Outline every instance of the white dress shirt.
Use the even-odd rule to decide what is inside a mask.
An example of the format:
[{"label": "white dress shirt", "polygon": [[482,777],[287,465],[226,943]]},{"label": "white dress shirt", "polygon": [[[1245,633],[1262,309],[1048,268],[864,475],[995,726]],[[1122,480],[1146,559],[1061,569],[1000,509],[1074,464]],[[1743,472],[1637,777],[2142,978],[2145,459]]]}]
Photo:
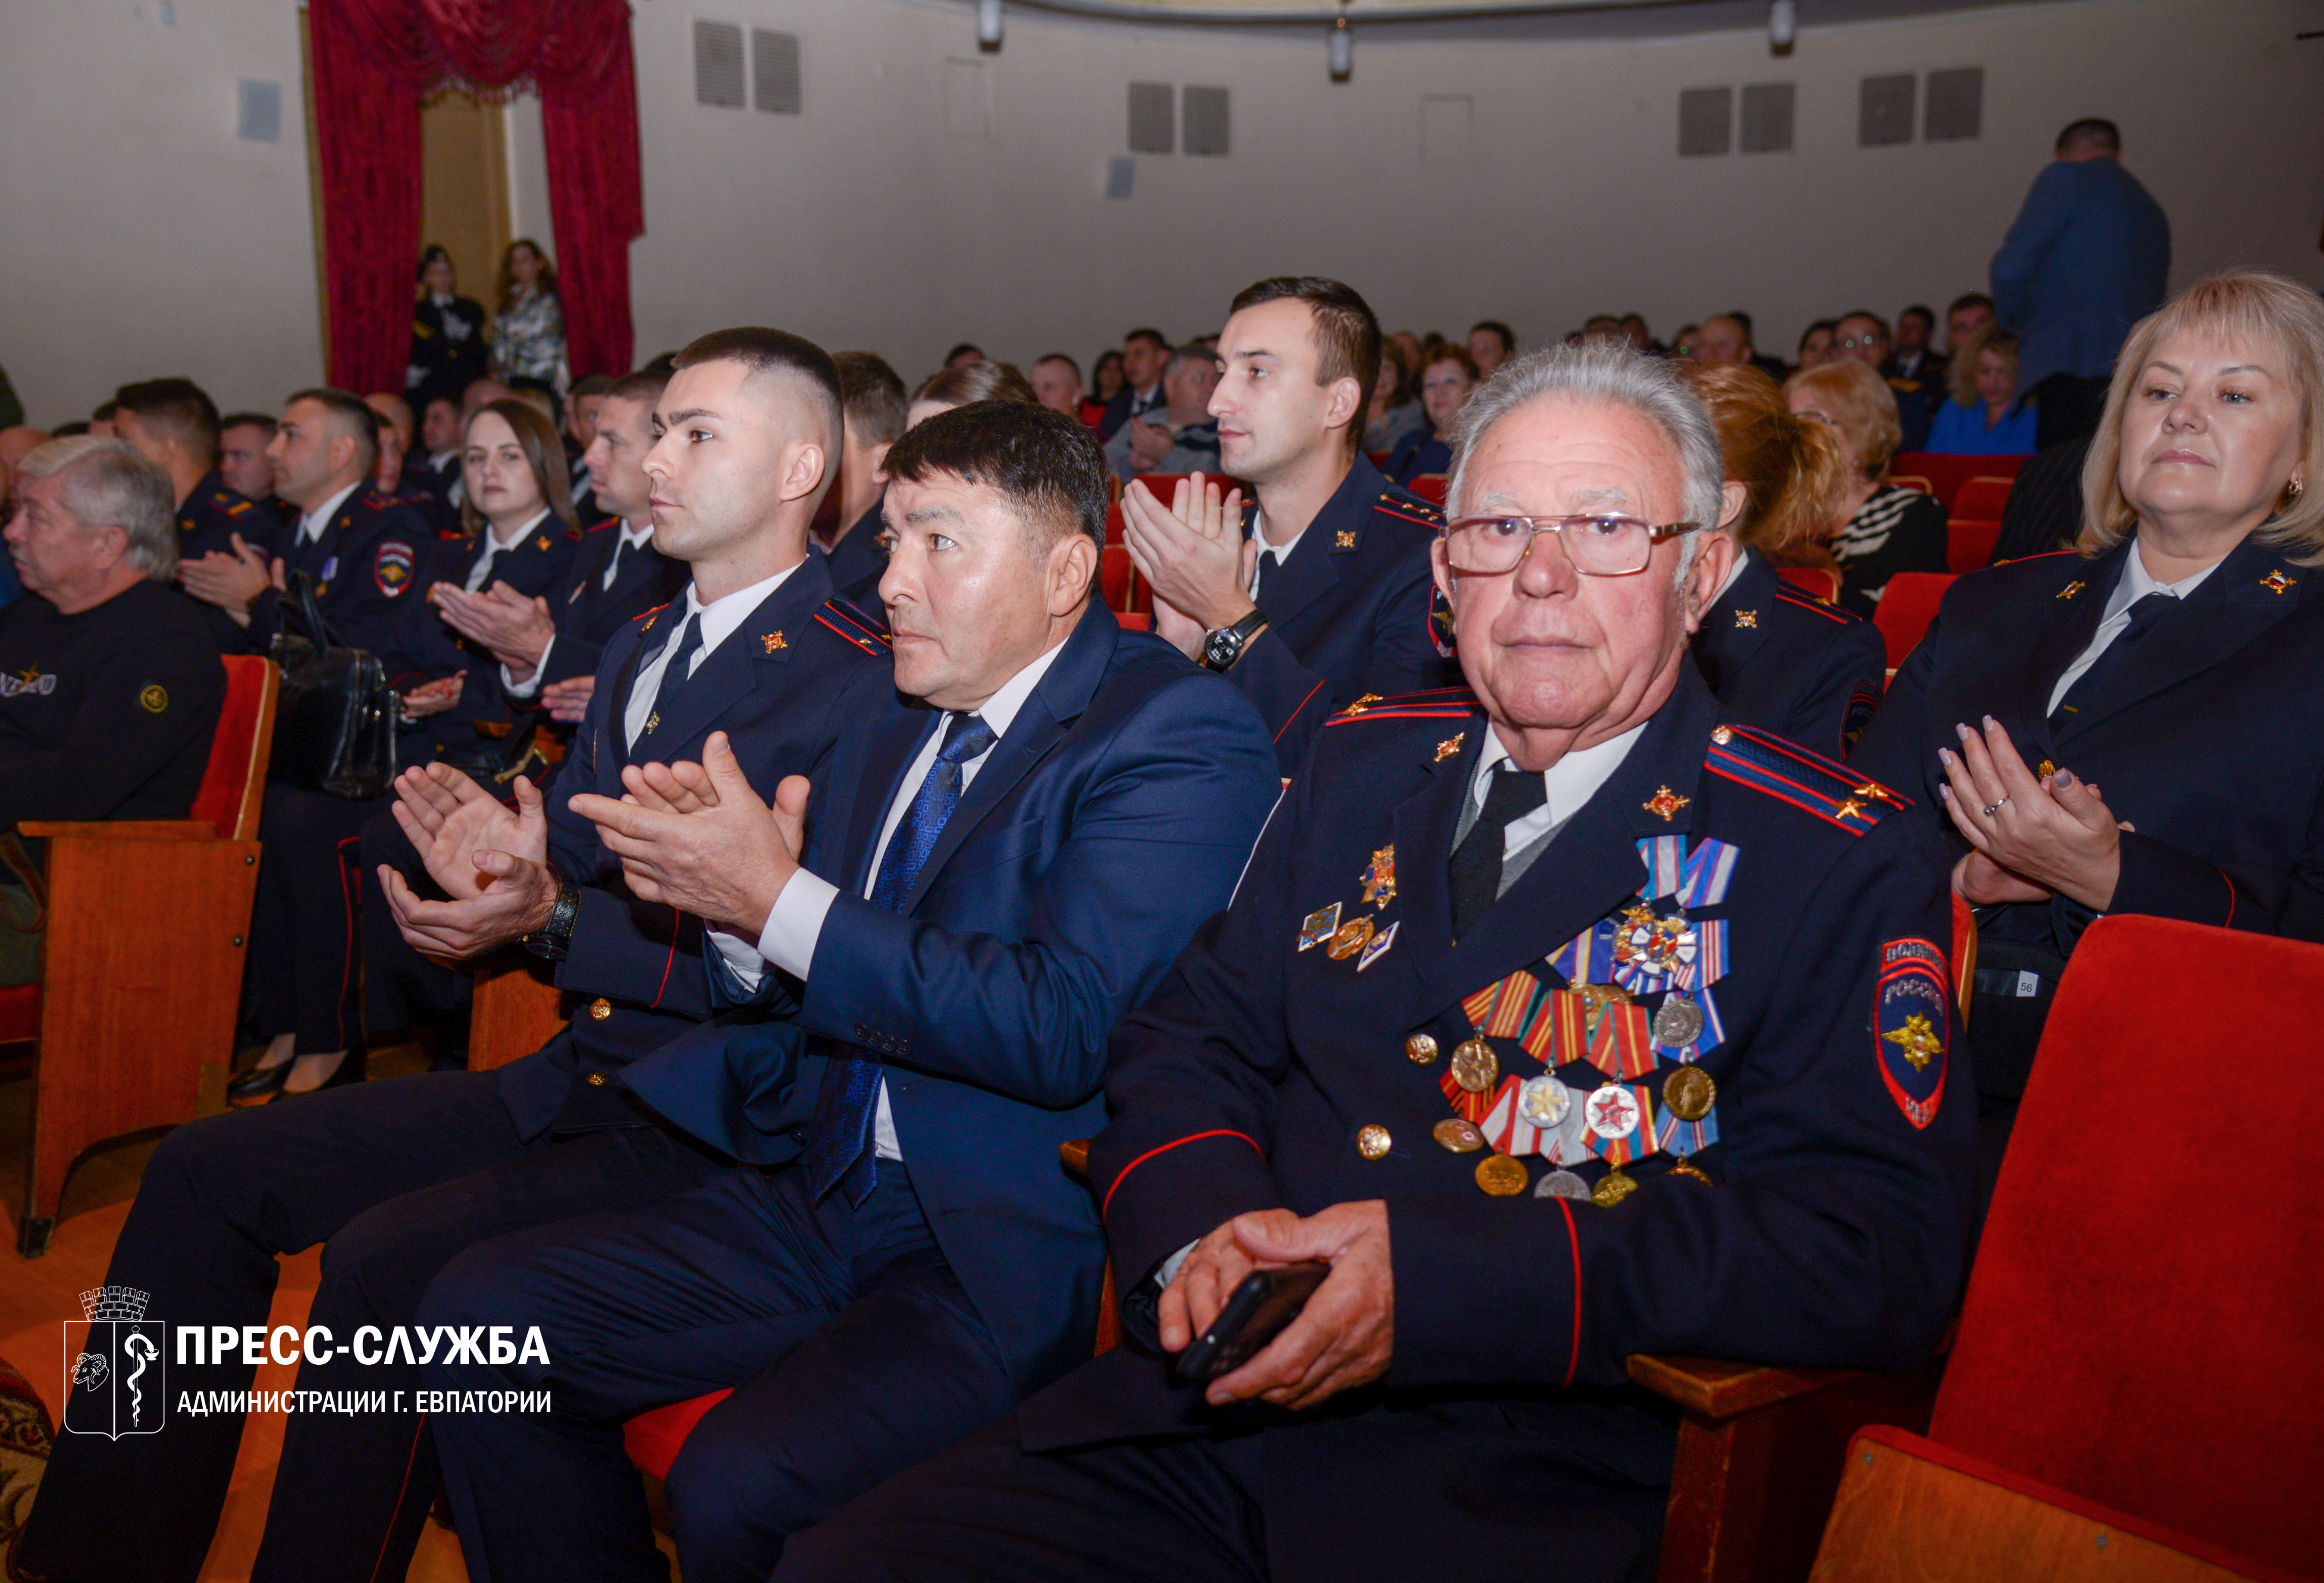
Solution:
[{"label": "white dress shirt", "polygon": [[2090,642],[2059,678],[2048,700],[2048,712],[2054,714],[2070,687],[2085,674],[2129,625],[2130,607],[2147,594],[2161,593],[2184,600],[2217,569],[2217,562],[2175,583],[2164,584],[2154,579],[2144,565],[2142,554],[2134,542],[2123,573],[2107,601],[2103,618]]},{"label": "white dress shirt", "polygon": [[679,631],[688,617],[698,619],[702,641],[688,667],[687,678],[695,674],[724,638],[732,634],[803,562],[703,606],[693,583],[687,584],[682,612],[673,604],[669,611],[679,618],[654,656],[640,669],[632,684],[623,718],[624,742],[632,747],[652,713],[656,698]]},{"label": "white dress shirt", "polygon": [[[616,530],[620,539],[613,554],[608,556],[606,566],[599,580],[602,590],[611,590],[622,561],[651,541],[653,527],[650,516],[642,528],[635,528],[626,520],[620,521]],[[549,654],[557,636],[552,633],[536,661],[529,678],[521,682],[513,680],[505,665],[500,669],[503,684],[512,697],[527,698],[540,690]]]},{"label": "white dress shirt", "polygon": [[[807,978],[821,927],[840,890],[820,876],[800,868],[785,883],[754,946],[720,930],[710,931],[724,960],[746,987],[755,988],[769,963],[803,981]],[[887,847],[934,764],[949,723],[941,720],[906,771],[887,811],[881,833],[868,866],[862,896],[868,899],[875,886]],[[973,712],[992,732],[996,748],[1063,646],[1062,641],[1023,668]],[[878,1158],[901,1160],[885,1080],[879,1094],[873,1133]],[[961,791],[964,796],[993,749],[961,764]]]},{"label": "white dress shirt", "polygon": [[1248,597],[1255,601],[1259,592],[1261,570],[1265,561],[1272,557],[1279,569],[1286,564],[1308,528],[1304,528],[1287,542],[1278,546],[1269,542],[1266,536],[1263,514],[1254,514],[1253,541],[1259,547],[1246,591]]},{"label": "white dress shirt", "polygon": [[[1587,749],[1570,751],[1543,773],[1545,803],[1510,822],[1504,828],[1504,860],[1512,857],[1563,824],[1581,810],[1618,768],[1646,727],[1643,722],[1624,734]],[[1494,772],[1504,765],[1516,766],[1496,730],[1489,729],[1472,779],[1470,795],[1475,812],[1482,813]]]},{"label": "white dress shirt", "polygon": [[503,542],[487,526],[480,551],[466,575],[464,586],[466,592],[474,595],[487,583],[493,564],[499,556],[519,544],[552,514],[545,506],[540,513],[515,530],[509,539]]},{"label": "white dress shirt", "polygon": [[362,486],[360,478],[331,496],[317,510],[303,516],[299,524],[298,538],[302,542],[318,542],[336,514],[347,499]]}]

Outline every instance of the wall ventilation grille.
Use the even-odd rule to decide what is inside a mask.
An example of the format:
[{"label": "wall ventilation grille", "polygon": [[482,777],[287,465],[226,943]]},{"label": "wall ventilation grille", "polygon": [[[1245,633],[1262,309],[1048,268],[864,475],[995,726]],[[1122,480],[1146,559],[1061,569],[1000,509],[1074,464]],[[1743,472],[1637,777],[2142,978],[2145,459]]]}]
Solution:
[{"label": "wall ventilation grille", "polygon": [[693,33],[696,95],[698,105],[740,108],[745,106],[742,29],[737,24],[696,20]]},{"label": "wall ventilation grille", "polygon": [[1927,80],[1923,136],[1929,142],[1974,140],[1981,136],[1983,73],[1980,66],[1932,71]]},{"label": "wall ventilation grille", "polygon": [[1679,154],[1683,157],[1723,155],[1730,152],[1733,113],[1733,89],[1728,87],[1682,89],[1679,98]]},{"label": "wall ventilation grille", "polygon": [[1860,83],[1858,144],[1867,148],[1910,143],[1914,138],[1917,77],[1913,73],[1866,77]]},{"label": "wall ventilation grille", "polygon": [[799,37],[793,33],[755,28],[752,32],[752,90],[754,107],[761,112],[798,116],[802,108],[802,80]]},{"label": "wall ventilation grille", "polygon": [[1185,87],[1182,91],[1184,152],[1190,156],[1224,156],[1230,153],[1230,113],[1229,90],[1223,87]]},{"label": "wall ventilation grille", "polygon": [[1132,153],[1170,154],[1176,151],[1175,96],[1171,84],[1134,81],[1129,85],[1129,147]]},{"label": "wall ventilation grille", "polygon": [[1738,148],[1744,153],[1790,153],[1794,147],[1795,87],[1790,82],[1744,86],[1741,92]]}]

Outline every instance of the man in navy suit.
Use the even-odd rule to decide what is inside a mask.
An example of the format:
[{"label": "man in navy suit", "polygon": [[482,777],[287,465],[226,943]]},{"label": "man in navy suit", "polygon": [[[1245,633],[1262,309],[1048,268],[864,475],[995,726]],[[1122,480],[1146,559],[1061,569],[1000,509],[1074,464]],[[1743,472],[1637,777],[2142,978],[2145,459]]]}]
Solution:
[{"label": "man in navy suit", "polygon": [[[355,1085],[181,1126],[156,1150],[113,1255],[107,1279],[149,1292],[155,1310],[202,1324],[263,1326],[281,1253],[329,1245],[309,1323],[330,1328],[341,1351],[302,1368],[302,1389],[405,1392],[390,1411],[292,1415],[254,1578],[300,1583],[402,1575],[436,1483],[432,1445],[411,1402],[416,1365],[377,1335],[410,1322],[428,1280],[463,1246],[516,1227],[648,1202],[710,1174],[717,1157],[661,1125],[612,1082],[613,1074],[714,1014],[698,920],[633,893],[591,822],[516,780],[517,810],[440,764],[401,778],[404,811],[446,900],[423,901],[391,869],[379,878],[407,937],[429,954],[459,960],[517,941],[555,960],[573,1021],[541,1050],[489,1073],[438,1072]],[[647,461],[657,542],[694,573],[683,598],[632,624],[608,645],[597,690],[558,784],[618,795],[633,758],[697,754],[714,731],[764,784],[817,772],[853,718],[839,704],[859,674],[886,685],[886,646],[867,617],[836,602],[806,535],[839,437],[837,376],[819,347],[775,329],[719,331],[687,347],[659,408],[660,440]],[[69,1435],[57,1449],[22,1555],[57,1579],[192,1579],[210,1543],[243,1430],[238,1415],[184,1418],[163,1434],[106,1440]],[[176,1384],[193,1393],[248,1391],[256,1361],[233,1348],[201,1362],[172,1358]]]},{"label": "man in navy suit", "polygon": [[[1956,1068],[1942,851],[1904,799],[1775,736],[1726,724],[1688,660],[1686,632],[1732,555],[1718,534],[1722,464],[1713,428],[1667,365],[1614,346],[1582,346],[1511,362],[1462,410],[1453,522],[1435,556],[1468,683],[1335,717],[1271,819],[1233,900],[1111,1041],[1108,1126],[1091,1145],[1090,1170],[1134,1339],[795,1541],[778,1580],[1340,1578],[1534,1575],[1611,1582],[1653,1572],[1674,1456],[1673,1415],[1627,1379],[1627,1356],[1664,1351],[1800,1365],[1910,1369],[1937,1344],[1969,1262],[1970,1116]],[[1296,1318],[1240,1366],[1194,1386],[1169,1368],[1252,1270],[1311,1261],[1330,1268]]]},{"label": "man in navy suit", "polygon": [[1085,427],[1047,408],[988,402],[951,410],[908,431],[890,454],[886,524],[897,541],[882,588],[897,636],[894,680],[862,678],[840,706],[856,727],[812,789],[811,838],[798,844],[809,785],[746,778],[713,739],[704,763],[630,776],[631,801],[581,799],[638,890],[713,921],[718,966],[772,1021],[701,1030],[623,1073],[627,1090],[742,1165],[645,1210],[591,1216],[475,1248],[443,1272],[422,1307],[430,1322],[539,1325],[549,1360],[431,1365],[430,1380],[454,1389],[548,1386],[554,1414],[438,1420],[435,1430],[472,1577],[635,1577],[658,1565],[639,1476],[622,1452],[621,1418],[723,1385],[735,1390],[694,1431],[668,1479],[682,1567],[696,1583],[764,1578],[790,1532],[990,1420],[1089,1355],[1102,1273],[1098,1224],[1085,1191],[1058,1167],[1057,1146],[1100,1125],[1106,1032],[1153,988],[1201,921],[1224,903],[1277,792],[1275,757],[1250,702],[1148,634],[1124,632],[1093,595],[1106,504],[1102,455]]},{"label": "man in navy suit", "polygon": [[1134,483],[1124,495],[1125,542],[1156,594],[1156,630],[1203,665],[1223,672],[1258,705],[1274,736],[1283,775],[1291,774],[1325,717],[1366,695],[1388,697],[1455,679],[1436,642],[1431,620],[1429,548],[1442,517],[1434,507],[1388,484],[1360,449],[1364,414],[1380,360],[1379,324],[1363,298],[1343,283],[1314,277],[1277,277],[1258,282],[1237,296],[1218,348],[1224,372],[1213,396],[1223,473],[1251,485],[1253,496],[1235,517],[1190,486],[1167,504]]}]

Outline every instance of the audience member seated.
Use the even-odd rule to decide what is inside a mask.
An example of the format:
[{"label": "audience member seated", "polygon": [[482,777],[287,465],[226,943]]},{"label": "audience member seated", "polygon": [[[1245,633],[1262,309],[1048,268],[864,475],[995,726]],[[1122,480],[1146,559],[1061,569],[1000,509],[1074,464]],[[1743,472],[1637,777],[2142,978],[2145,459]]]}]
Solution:
[{"label": "audience member seated", "polygon": [[1858,311],[1844,316],[1835,324],[1835,356],[1863,362],[1887,382],[1898,412],[1900,440],[1895,449],[1905,451],[1923,451],[1939,404],[1946,398],[1943,377],[1910,378],[1886,372],[1891,361],[1891,338],[1886,321],[1870,312]]},{"label": "audience member seated", "polygon": [[1479,379],[1489,378],[1497,368],[1517,351],[1517,339],[1514,332],[1506,323],[1487,319],[1474,325],[1466,338],[1466,346],[1476,366]]},{"label": "audience member seated", "polygon": [[1160,413],[1133,418],[1105,442],[1104,454],[1109,469],[1122,484],[1148,472],[1168,474],[1216,471],[1219,464],[1218,424],[1209,412],[1210,400],[1221,378],[1217,355],[1196,345],[1174,352],[1165,367],[1163,384],[1166,406]]},{"label": "audience member seated", "polygon": [[835,354],[843,395],[843,439],[836,480],[832,488],[838,536],[821,548],[827,553],[830,578],[839,595],[876,616],[881,604],[878,587],[888,565],[881,507],[887,479],[884,465],[887,451],[907,429],[908,406],[900,376],[877,354],[859,351]]},{"label": "audience member seated", "polygon": [[24,820],[181,819],[187,817],[202,777],[226,691],[226,678],[202,611],[169,587],[175,566],[175,487],[168,473],[124,442],[84,436],[39,445],[17,463],[19,500],[5,532],[8,554],[27,594],[0,610],[0,831]]},{"label": "audience member seated", "polygon": [[1392,450],[1383,471],[1397,486],[1408,486],[1416,477],[1449,474],[1452,460],[1448,439],[1456,415],[1483,378],[1476,362],[1464,347],[1448,342],[1431,349],[1424,361],[1420,381],[1420,393],[1425,422],[1412,431]]},{"label": "audience member seated", "polygon": [[457,294],[456,273],[448,252],[439,245],[430,245],[423,251],[417,272],[418,286],[406,379],[406,394],[420,402],[438,393],[458,394],[487,373],[486,314],[481,304]]},{"label": "audience member seated", "polygon": [[1791,372],[1797,373],[1822,366],[1832,359],[1837,334],[1836,320],[1820,319],[1812,323],[1802,334],[1796,350],[1796,359]]},{"label": "audience member seated", "polygon": [[1028,370],[1028,378],[1039,403],[1078,419],[1084,404],[1083,378],[1078,365],[1065,353],[1050,353],[1037,360]]},{"label": "audience member seated", "polygon": [[[1158,993],[1116,1030],[1091,1175],[1133,1338],[963,1443],[853,1503],[792,1542],[777,1583],[973,1575],[982,1579],[1432,1578],[1446,1571],[1612,1579],[1652,1575],[1673,1468],[1673,1416],[1639,1404],[1625,1359],[1647,1352],[1904,1372],[1923,1364],[1941,1338],[1969,1265],[1971,1116],[1941,1088],[1953,1036],[1943,860],[1934,829],[1838,764],[1722,717],[1687,660],[1686,620],[1726,572],[1719,446],[1701,409],[1661,365],[1622,349],[1587,347],[1505,365],[1462,416],[1453,521],[1482,504],[1518,514],[1448,532],[1435,560],[1470,690],[1335,719],[1268,824],[1228,912],[1206,925]],[[1299,1316],[1254,1356],[1206,1383],[1179,1384],[1171,1366],[1250,1271],[1311,1261],[1329,1267]],[[1698,972],[1618,944],[1648,927],[1767,942]],[[533,1420],[461,1417],[453,1434]],[[1624,529],[1576,532],[1615,511]]]},{"label": "audience member seated", "polygon": [[460,504],[459,494],[463,406],[459,396],[439,393],[427,399],[420,415],[418,447],[407,457],[402,485],[406,490],[416,488],[428,490],[456,510]]},{"label": "audience member seated", "polygon": [[117,438],[114,428],[117,404],[109,399],[94,410],[85,430],[86,434],[99,438]]},{"label": "audience member seated", "polygon": [[1950,357],[1935,349],[1932,342],[1935,323],[1933,311],[1924,305],[1915,304],[1904,309],[1896,317],[1893,345],[1889,357],[1879,370],[1885,377],[1944,381],[1950,366]]},{"label": "audience member seated", "polygon": [[1692,324],[1683,325],[1674,337],[1670,347],[1670,356],[1676,360],[1691,360],[1694,358],[1700,327]]},{"label": "audience member seated", "polygon": [[2082,473],[2090,448],[2090,436],[2084,436],[2028,456],[2015,474],[2004,507],[2000,528],[1989,565],[2075,547],[2081,532],[2083,504]]},{"label": "audience member seated", "polygon": [[511,399],[518,393],[512,385],[490,377],[480,377],[471,381],[462,388],[460,395],[460,430],[464,435],[466,422],[481,408],[495,401]]},{"label": "audience member seated", "polygon": [[573,382],[566,396],[565,406],[564,444],[576,516],[586,523],[601,519],[604,513],[590,496],[586,458],[594,439],[596,418],[606,393],[615,382],[613,376],[595,373]]},{"label": "audience member seated", "polygon": [[936,413],[973,403],[991,400],[1039,405],[1031,385],[1011,364],[981,359],[941,369],[925,379],[911,395],[905,420],[908,430]]},{"label": "audience member seated", "polygon": [[1102,409],[1107,407],[1122,388],[1124,382],[1122,353],[1118,350],[1108,350],[1101,355],[1092,367],[1091,397]]},{"label": "audience member seated", "polygon": [[[455,1253],[501,1233],[640,1206],[713,1173],[719,1162],[622,1097],[613,1075],[713,1014],[699,923],[636,896],[590,822],[517,777],[513,811],[471,780],[438,764],[401,778],[402,806],[447,900],[424,900],[391,870],[378,875],[389,903],[420,949],[460,960],[528,937],[573,1002],[573,1022],[538,1052],[489,1073],[441,1072],[364,1084],[196,1122],[169,1134],[153,1154],[114,1251],[108,1277],[152,1294],[152,1311],[199,1315],[217,1324],[263,1325],[278,1274],[277,1254],[328,1242],[308,1321],[343,1338],[413,1322],[424,1286]],[[850,607],[835,604],[807,532],[841,429],[836,373],[819,348],[776,330],[735,330],[704,338],[685,349],[660,410],[668,427],[645,465],[655,484],[656,540],[695,574],[682,600],[627,627],[608,647],[591,714],[558,777],[560,792],[623,795],[623,763],[700,758],[711,732],[726,741],[742,776],[771,788],[791,774],[820,774],[844,733],[860,740],[862,719],[842,709],[851,680],[887,674],[885,645]],[[388,1348],[309,1366],[304,1389],[389,1391],[392,1412],[298,1414],[288,1422],[255,1576],[344,1583],[404,1575],[439,1477],[409,1352]],[[195,1577],[212,1541],[244,1423],[226,1412],[173,1423],[170,1435],[60,1438],[17,1560],[54,1578]],[[254,1370],[229,1347],[203,1363],[171,1358],[174,1390],[247,1392]]]},{"label": "audience member seated", "polygon": [[1224,374],[1213,396],[1225,474],[1252,487],[1251,502],[1205,480],[1183,480],[1167,505],[1139,483],[1130,486],[1121,502],[1131,560],[1156,592],[1155,630],[1204,666],[1225,672],[1267,718],[1285,775],[1296,770],[1323,718],[1365,697],[1391,697],[1435,686],[1448,671],[1431,621],[1427,552],[1443,516],[1433,507],[1390,486],[1359,449],[1365,398],[1377,375],[1379,332],[1368,303],[1349,286],[1318,277],[1271,277],[1238,294],[1220,345]]},{"label": "audience member seated", "polygon": [[986,355],[981,348],[973,343],[964,343],[956,344],[947,354],[944,362],[944,368],[950,369],[985,360]]},{"label": "audience member seated", "polygon": [[[1147,634],[1123,631],[1093,596],[1107,498],[1100,451],[1082,425],[1039,408],[984,403],[914,427],[890,455],[893,560],[884,587],[899,638],[894,674],[864,677],[842,705],[853,728],[825,773],[776,788],[774,813],[719,750],[681,776],[648,767],[634,799],[579,798],[645,896],[715,922],[713,970],[733,999],[765,1006],[771,1019],[727,1020],[627,1069],[628,1088],[739,1165],[659,1205],[479,1245],[443,1271],[422,1306],[423,1323],[496,1311],[569,1340],[551,1365],[430,1371],[456,1388],[520,1376],[557,1394],[558,1412],[434,1428],[471,1569],[516,1558],[542,1577],[614,1576],[659,1565],[640,1481],[613,1430],[621,1417],[720,1384],[735,1390],[695,1429],[667,1481],[681,1567],[691,1578],[764,1578],[790,1533],[997,1416],[1088,1356],[1103,1253],[1093,1203],[1056,1165],[1057,1146],[1102,1125],[1106,1032],[1150,992],[1202,921],[1224,904],[1278,790],[1274,754],[1250,704]],[[654,789],[706,782],[716,806],[685,815],[638,807]]]},{"label": "audience member seated", "polygon": [[[175,500],[176,541],[172,563],[214,553],[233,557],[237,539],[271,558],[281,552],[279,522],[271,513],[229,486],[217,466],[221,420],[208,394],[188,380],[170,378],[122,386],[116,393],[116,436],[170,476]],[[240,652],[244,646],[244,630],[215,606],[203,606],[204,617],[219,653]]]},{"label": "audience member seated", "polygon": [[1693,336],[1690,354],[1692,360],[1708,363],[1737,363],[1756,364],[1757,359],[1748,331],[1740,319],[1732,314],[1719,314],[1706,319]]},{"label": "audience member seated", "polygon": [[1678,377],[1705,406],[1716,430],[1727,476],[1720,529],[1737,542],[1733,565],[1700,614],[1690,644],[1697,665],[1718,701],[1723,719],[1767,730],[1834,757],[1843,756],[1879,701],[1886,680],[1886,650],[1872,625],[1787,585],[1777,569],[1817,556],[1849,482],[1846,459],[1831,428],[1794,415],[1773,380],[1746,365],[1679,365]]},{"label": "audience member seated", "polygon": [[364,398],[378,421],[379,452],[369,481],[383,494],[401,496],[420,506],[439,533],[459,530],[460,512],[430,488],[406,486],[407,463],[415,439],[410,404],[392,393],[374,393]]},{"label": "audience member seated", "polygon": [[[529,375],[516,375],[506,382],[509,397],[526,403],[550,421],[553,430],[563,422],[564,416],[558,394],[547,381]],[[473,419],[473,406],[467,414]]]},{"label": "audience member seated", "polygon": [[1900,431],[1894,393],[1867,362],[1843,355],[1824,366],[1793,376],[1784,386],[1792,412],[1831,426],[1849,463],[1849,486],[1841,499],[1829,543],[1843,576],[1841,605],[1868,619],[1888,579],[1898,571],[1947,571],[1947,512],[1933,496],[1880,481],[1897,446]]},{"label": "audience member seated", "polygon": [[[1144,328],[1129,332],[1120,356],[1120,386],[1111,395],[1096,433],[1101,442],[1108,440],[1133,417],[1146,416],[1159,411],[1166,403],[1160,383],[1172,347],[1157,329]],[[1102,390],[1105,380],[1101,367],[1100,383]]]},{"label": "audience member seated", "polygon": [[1367,408],[1362,446],[1369,454],[1391,452],[1406,434],[1425,425],[1428,420],[1419,399],[1411,357],[1398,342],[1392,338],[1383,340],[1381,369]]},{"label": "audience member seated", "polygon": [[1653,340],[1647,322],[1640,313],[1631,312],[1621,316],[1619,323],[1627,342],[1632,349],[1649,356],[1666,356],[1668,349]]},{"label": "audience member seated", "polygon": [[1932,452],[1967,455],[2024,455],[2034,450],[2036,421],[2034,398],[2016,402],[2019,338],[1990,323],[1969,340],[1950,375],[1951,399],[1940,412],[1924,449]]},{"label": "audience member seated", "polygon": [[545,382],[560,396],[570,382],[564,317],[555,266],[535,242],[521,237],[507,246],[500,270],[496,311],[486,334],[492,375],[506,382],[529,377]]},{"label": "audience member seated", "polygon": [[1977,331],[1995,320],[1992,299],[1982,292],[1969,292],[1958,298],[1948,307],[1946,343],[1949,356],[1959,356]]},{"label": "audience member seated", "polygon": [[2324,492],[2310,487],[2324,463],[2324,310],[2310,288],[2277,275],[2236,271],[2203,281],[2140,324],[2124,346],[2084,477],[2086,511],[2079,556],[2043,555],[1962,578],[1895,679],[1855,762],[1923,804],[1907,817],[1955,838],[1952,885],[1979,916],[1973,1054],[1989,1189],[2060,975],[2086,927],[2099,915],[2139,912],[2294,938],[2324,940],[2324,858],[2316,811],[2324,802],[2324,734],[2315,730],[2315,680],[2324,661],[2324,585],[2313,567],[2324,547]]},{"label": "audience member seated", "polygon": [[[491,651],[461,636],[437,612],[438,588],[445,584],[474,596],[492,586],[505,599],[526,603],[560,588],[578,542],[556,430],[530,404],[512,400],[492,403],[469,420],[464,459],[465,500],[459,531],[429,538],[413,563],[377,562],[401,580],[395,618],[386,641],[374,649],[400,699],[398,759],[407,768],[442,760],[500,769],[498,745],[477,736],[472,722],[509,717]],[[359,838],[366,819],[387,810],[390,796],[361,801],[279,783],[268,787],[260,833],[263,844],[247,974],[260,1033],[272,1041],[258,1063],[227,1087],[235,1100],[258,1100],[363,1080],[366,1063],[358,978],[362,902]]]}]

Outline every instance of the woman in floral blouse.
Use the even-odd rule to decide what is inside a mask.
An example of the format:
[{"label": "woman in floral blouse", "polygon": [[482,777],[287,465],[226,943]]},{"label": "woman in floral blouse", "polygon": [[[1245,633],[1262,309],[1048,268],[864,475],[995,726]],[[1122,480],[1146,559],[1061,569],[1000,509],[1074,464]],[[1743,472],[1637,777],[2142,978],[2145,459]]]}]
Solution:
[{"label": "woman in floral blouse", "polygon": [[500,274],[497,312],[488,332],[493,376],[505,382],[525,375],[549,383],[561,400],[570,381],[564,322],[554,265],[533,241],[520,238],[507,248]]}]

